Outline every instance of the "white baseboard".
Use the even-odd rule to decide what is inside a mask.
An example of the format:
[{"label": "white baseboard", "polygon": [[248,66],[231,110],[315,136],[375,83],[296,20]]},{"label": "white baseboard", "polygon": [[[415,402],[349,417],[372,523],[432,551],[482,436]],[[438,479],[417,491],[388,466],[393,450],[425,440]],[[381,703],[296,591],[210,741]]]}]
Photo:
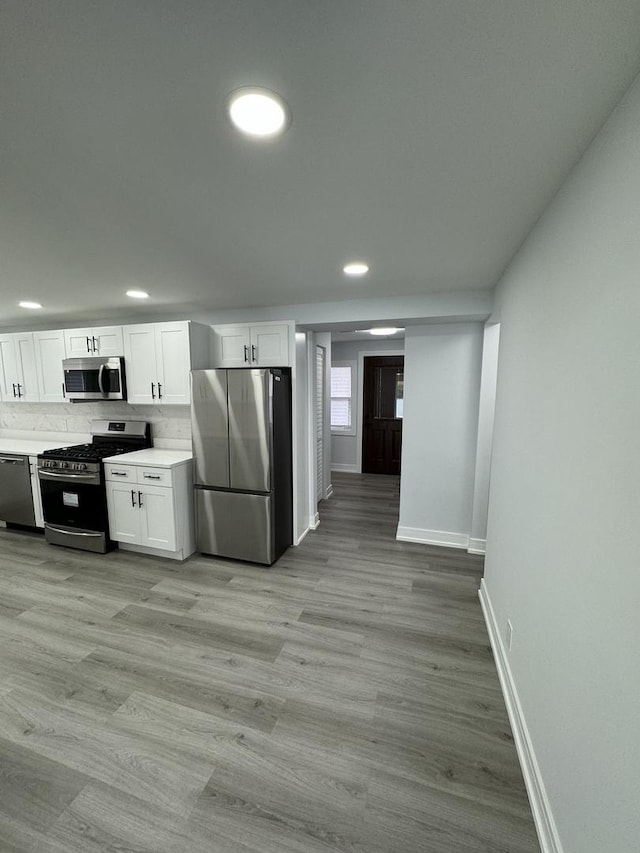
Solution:
[{"label": "white baseboard", "polygon": [[334,492],[333,485],[329,484],[330,485],[326,488],[324,498],[328,499],[332,496]]},{"label": "white baseboard", "polygon": [[360,473],[360,468],[356,465],[349,464],[343,463],[332,463],[331,468],[332,472],[345,473]]},{"label": "white baseboard", "polygon": [[533,815],[535,825],[541,847],[542,853],[563,853],[561,844],[524,715],[522,709],[502,638],[484,579],[482,579],[479,596],[493,651],[500,682]]},{"label": "white baseboard", "polygon": [[298,537],[294,543],[294,546],[299,546],[305,538],[309,532],[311,528],[307,527],[302,534]]},{"label": "white baseboard", "polygon": [[471,538],[470,536],[468,547],[467,549],[469,553],[474,554],[484,555],[486,552],[486,539]]},{"label": "white baseboard", "polygon": [[315,530],[319,526],[320,522],[320,517],[318,512],[316,512],[315,516],[310,517],[309,525],[310,529]]},{"label": "white baseboard", "polygon": [[451,532],[408,527],[398,525],[396,539],[402,541],[414,542],[454,548],[467,549],[469,543],[469,539],[468,535]]}]

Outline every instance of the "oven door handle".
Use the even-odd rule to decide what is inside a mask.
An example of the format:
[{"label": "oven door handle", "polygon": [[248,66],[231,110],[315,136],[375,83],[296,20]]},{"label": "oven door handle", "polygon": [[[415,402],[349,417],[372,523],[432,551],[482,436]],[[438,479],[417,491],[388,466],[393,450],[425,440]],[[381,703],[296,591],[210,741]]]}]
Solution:
[{"label": "oven door handle", "polygon": [[103,396],[107,396],[107,393],[104,388],[103,383],[103,376],[106,365],[102,363],[99,368],[98,372],[98,376],[97,378],[99,389]]},{"label": "oven door handle", "polygon": [[88,473],[57,473],[39,468],[38,472],[40,479],[49,479],[63,481],[71,479],[93,480],[97,483],[99,483],[99,474],[90,472]]},{"label": "oven door handle", "polygon": [[47,523],[47,527],[50,529],[63,534],[76,537],[80,536],[83,537],[101,537],[104,535],[101,532],[95,533],[76,531],[72,531]]}]

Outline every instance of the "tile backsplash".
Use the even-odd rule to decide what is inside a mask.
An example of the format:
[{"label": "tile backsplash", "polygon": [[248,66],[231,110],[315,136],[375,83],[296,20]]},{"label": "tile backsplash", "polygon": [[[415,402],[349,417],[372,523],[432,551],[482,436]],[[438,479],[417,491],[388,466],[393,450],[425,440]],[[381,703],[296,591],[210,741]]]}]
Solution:
[{"label": "tile backsplash", "polygon": [[113,420],[142,420],[150,422],[154,443],[160,446],[188,446],[191,438],[190,406],[137,406],[113,401],[105,403],[62,403],[56,404],[22,403],[0,402],[0,430],[29,433],[34,432],[84,434],[89,434],[91,420],[102,418]]}]

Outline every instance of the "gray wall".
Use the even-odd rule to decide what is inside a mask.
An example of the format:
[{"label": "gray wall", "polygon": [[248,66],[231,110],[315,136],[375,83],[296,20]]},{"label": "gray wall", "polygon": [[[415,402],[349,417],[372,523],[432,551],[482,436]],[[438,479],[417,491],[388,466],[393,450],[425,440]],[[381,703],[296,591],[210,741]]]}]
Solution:
[{"label": "gray wall", "polygon": [[405,381],[404,420],[400,510],[398,537],[415,541],[434,542],[467,548],[471,528],[483,335],[483,323],[469,323],[407,327],[405,342]]},{"label": "gray wall", "polygon": [[509,618],[513,625],[513,644],[507,658],[564,853],[638,853],[640,834],[640,564],[638,545],[640,509],[640,86],[637,82],[583,158],[508,270],[499,289],[501,336],[487,544],[486,586],[502,637]]}]

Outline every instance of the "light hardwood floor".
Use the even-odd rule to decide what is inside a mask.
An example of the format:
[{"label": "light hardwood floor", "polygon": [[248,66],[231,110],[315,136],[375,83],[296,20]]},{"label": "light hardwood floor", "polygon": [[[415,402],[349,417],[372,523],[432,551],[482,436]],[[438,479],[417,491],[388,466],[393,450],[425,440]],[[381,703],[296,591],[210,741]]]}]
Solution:
[{"label": "light hardwood floor", "polygon": [[321,504],[321,526],[270,569],[199,556],[182,564],[121,552],[100,556],[48,546],[39,536],[0,531],[0,852],[5,853],[259,853],[532,853],[539,848],[477,596],[482,560],[459,551],[396,542],[398,478],[336,474],[334,498]]}]

